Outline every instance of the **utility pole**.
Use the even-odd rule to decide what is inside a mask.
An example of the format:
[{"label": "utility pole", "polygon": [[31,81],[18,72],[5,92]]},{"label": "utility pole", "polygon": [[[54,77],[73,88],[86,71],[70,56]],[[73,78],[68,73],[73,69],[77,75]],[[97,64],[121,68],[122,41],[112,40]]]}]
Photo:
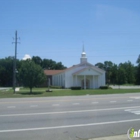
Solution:
[{"label": "utility pole", "polygon": [[20,43],[16,41],[18,40],[17,36],[17,30],[15,33],[15,39],[14,37],[15,41],[16,42],[12,42],[15,44],[15,53],[13,65],[13,86],[14,92],[15,94],[16,82],[16,71],[17,73],[16,65],[17,51],[17,43]]}]

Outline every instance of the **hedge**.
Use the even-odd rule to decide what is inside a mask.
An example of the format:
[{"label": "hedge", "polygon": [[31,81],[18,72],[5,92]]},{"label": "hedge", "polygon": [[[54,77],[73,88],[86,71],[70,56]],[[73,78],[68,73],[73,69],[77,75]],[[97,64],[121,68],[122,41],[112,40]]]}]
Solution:
[{"label": "hedge", "polygon": [[80,90],[82,88],[79,86],[75,86],[71,87],[71,90]]},{"label": "hedge", "polygon": [[107,86],[101,86],[98,88],[103,89],[109,89],[109,87]]},{"label": "hedge", "polygon": [[57,89],[62,89],[62,86],[50,86],[50,88]]}]

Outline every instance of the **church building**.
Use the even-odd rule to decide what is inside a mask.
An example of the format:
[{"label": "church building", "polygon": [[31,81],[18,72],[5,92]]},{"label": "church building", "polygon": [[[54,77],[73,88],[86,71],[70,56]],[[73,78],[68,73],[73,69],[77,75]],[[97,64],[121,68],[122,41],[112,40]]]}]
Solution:
[{"label": "church building", "polygon": [[61,86],[65,88],[69,88],[75,86],[79,86],[84,89],[96,89],[100,87],[105,85],[105,71],[89,63],[88,63],[85,51],[83,46],[83,51],[81,55],[80,62],[79,64],[73,66],[63,70],[46,70],[44,71],[47,76],[47,78],[49,81],[49,85],[54,86]]}]

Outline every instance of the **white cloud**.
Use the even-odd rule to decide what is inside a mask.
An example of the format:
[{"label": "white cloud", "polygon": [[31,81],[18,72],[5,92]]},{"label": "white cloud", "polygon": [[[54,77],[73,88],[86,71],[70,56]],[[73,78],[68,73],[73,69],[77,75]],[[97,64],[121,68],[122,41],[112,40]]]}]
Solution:
[{"label": "white cloud", "polygon": [[23,60],[31,59],[31,56],[29,54],[25,54],[23,58]]}]

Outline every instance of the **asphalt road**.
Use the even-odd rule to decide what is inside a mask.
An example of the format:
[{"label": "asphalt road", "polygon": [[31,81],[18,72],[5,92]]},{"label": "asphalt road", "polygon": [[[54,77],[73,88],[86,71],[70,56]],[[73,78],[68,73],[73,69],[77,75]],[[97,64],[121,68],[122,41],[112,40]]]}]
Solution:
[{"label": "asphalt road", "polygon": [[136,130],[140,130],[140,94],[132,93],[130,94],[101,95],[88,96],[58,97],[36,98],[24,98],[4,99],[0,99],[0,140],[79,140],[87,140],[91,138],[116,135],[126,134],[128,129],[132,127]]}]

